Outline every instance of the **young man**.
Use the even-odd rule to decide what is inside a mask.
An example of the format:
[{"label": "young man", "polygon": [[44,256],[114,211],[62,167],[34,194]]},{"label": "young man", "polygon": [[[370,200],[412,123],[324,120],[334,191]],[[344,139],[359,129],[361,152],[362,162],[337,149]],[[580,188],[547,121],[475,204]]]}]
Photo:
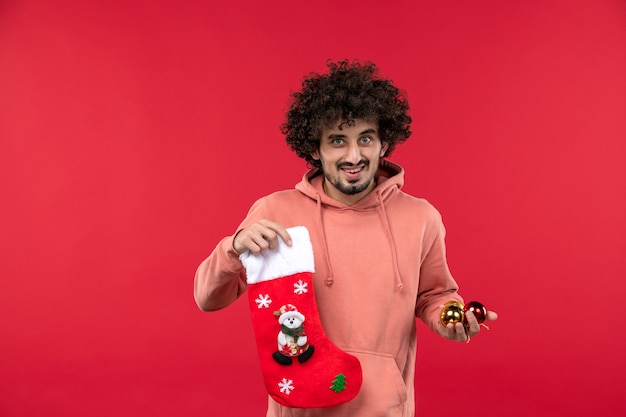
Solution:
[{"label": "young man", "polygon": [[[246,272],[239,255],[249,252],[253,256],[277,249],[282,241],[291,246],[290,227],[304,226],[308,229],[315,258],[313,281],[320,321],[328,338],[342,350],[358,358],[362,369],[362,385],[356,397],[343,404],[327,408],[305,410],[287,407],[269,398],[267,416],[414,416],[414,380],[416,345],[416,316],[445,338],[461,342],[468,341],[479,332],[480,326],[471,311],[466,314],[467,323],[442,325],[440,319],[443,305],[450,301],[462,301],[446,263],[443,225],[438,211],[426,201],[403,193],[403,168],[384,159],[411,134],[407,102],[390,80],[381,78],[375,64],[343,61],[328,64],[329,72],[323,75],[315,74],[304,79],[301,92],[295,93],[282,130],[290,147],[312,166],[293,190],[281,191],[262,198],[255,203],[233,236],[225,237],[198,269],[195,278],[195,299],[201,310],[210,311],[226,307],[247,290]],[[486,320],[496,320],[496,313],[488,311]]]}]

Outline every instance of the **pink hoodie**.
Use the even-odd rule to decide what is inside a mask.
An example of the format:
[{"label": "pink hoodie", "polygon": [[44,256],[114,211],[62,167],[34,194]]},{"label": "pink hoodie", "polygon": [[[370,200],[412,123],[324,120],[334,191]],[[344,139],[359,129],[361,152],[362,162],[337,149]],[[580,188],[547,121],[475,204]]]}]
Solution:
[{"label": "pink hoodie", "polygon": [[[401,191],[404,170],[397,165],[383,159],[378,173],[376,189],[351,207],[327,197],[322,188],[323,177],[316,168],[307,172],[295,190],[280,191],[260,199],[254,204],[237,231],[263,218],[280,223],[285,227],[304,226],[309,230],[315,256],[315,272],[313,277],[321,322],[329,339],[341,349],[359,358],[363,371],[363,386],[355,399],[337,407],[317,409],[299,409],[283,407],[269,398],[267,417],[364,416],[409,417],[414,415],[414,381],[416,346],[416,316],[435,330],[442,304],[453,299],[463,302],[446,263],[444,236],[445,230],[438,211],[425,200],[413,197]],[[195,298],[201,310],[210,311],[226,307],[247,289],[245,271],[232,245],[233,235],[223,239],[208,258],[198,268],[195,279]]]}]

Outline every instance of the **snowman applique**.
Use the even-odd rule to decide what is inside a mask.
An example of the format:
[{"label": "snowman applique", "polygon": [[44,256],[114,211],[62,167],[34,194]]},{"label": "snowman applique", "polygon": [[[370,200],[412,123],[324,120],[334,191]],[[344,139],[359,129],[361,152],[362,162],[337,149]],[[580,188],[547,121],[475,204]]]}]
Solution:
[{"label": "snowman applique", "polygon": [[305,316],[297,310],[295,306],[291,304],[286,304],[273,314],[278,316],[278,321],[281,327],[277,337],[278,347],[278,351],[273,354],[274,360],[282,365],[292,365],[292,357],[297,357],[299,362],[303,363],[310,359],[314,352],[314,347],[308,341],[304,328]]}]

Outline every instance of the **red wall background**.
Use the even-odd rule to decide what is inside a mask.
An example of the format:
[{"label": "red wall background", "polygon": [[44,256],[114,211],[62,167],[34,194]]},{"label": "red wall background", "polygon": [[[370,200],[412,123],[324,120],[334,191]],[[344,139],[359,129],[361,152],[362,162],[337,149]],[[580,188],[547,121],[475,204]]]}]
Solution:
[{"label": "red wall background", "polygon": [[201,313],[191,297],[194,270],[222,236],[231,233],[254,200],[268,192],[294,186],[306,165],[288,150],[278,129],[290,94],[309,70],[323,71],[326,58],[372,60],[408,94],[412,108],[414,136],[390,158],[407,168],[406,191],[428,199],[441,210],[448,230],[449,263],[466,299],[479,299],[502,317],[469,345],[451,343],[434,336],[420,323],[417,379],[417,415],[454,415],[487,417],[624,415],[625,333],[623,329],[626,258],[626,2],[617,0],[521,1],[374,1],[151,1],[5,0],[0,2],[0,260],[0,416],[262,416],[266,401],[246,304],[240,300],[220,313]]}]

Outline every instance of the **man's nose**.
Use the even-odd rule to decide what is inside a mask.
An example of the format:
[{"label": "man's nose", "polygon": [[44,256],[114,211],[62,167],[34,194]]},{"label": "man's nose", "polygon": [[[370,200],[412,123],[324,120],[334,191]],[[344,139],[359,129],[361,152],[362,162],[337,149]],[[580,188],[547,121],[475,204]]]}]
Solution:
[{"label": "man's nose", "polygon": [[359,146],[355,143],[351,143],[347,148],[346,161],[352,164],[357,164],[361,159],[361,155]]}]

